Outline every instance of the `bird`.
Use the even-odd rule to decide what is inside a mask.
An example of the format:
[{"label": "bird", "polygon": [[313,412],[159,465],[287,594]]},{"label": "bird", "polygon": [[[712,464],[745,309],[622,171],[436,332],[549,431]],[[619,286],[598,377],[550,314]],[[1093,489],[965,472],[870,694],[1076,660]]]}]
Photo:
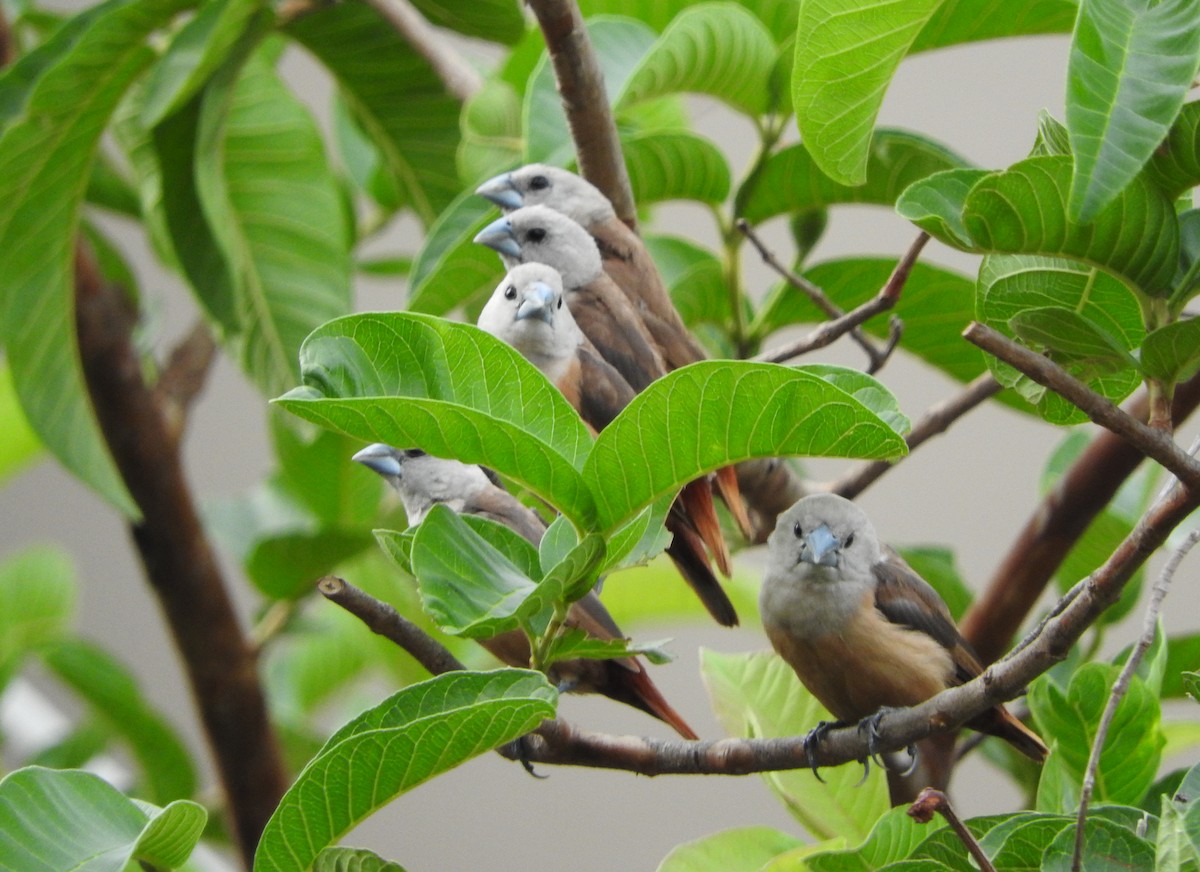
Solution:
[{"label": "bird", "polygon": [[[584,228],[598,247],[603,270],[636,308],[670,371],[708,358],[706,352],[687,328],[673,302],[658,269],[639,235],[618,218],[611,202],[598,188],[576,174],[558,167],[535,163],[496,176],[480,185],[475,192],[510,213],[524,206],[545,206],[563,214]],[[754,476],[759,462],[748,464],[745,470],[725,466],[716,472],[717,488],[743,534],[749,539],[753,538],[755,529],[744,506],[739,485],[739,474]]]},{"label": "bird", "polygon": [[[539,515],[516,499],[480,466],[430,455],[419,449],[398,449],[383,443],[373,443],[354,454],[352,458],[378,474],[400,495],[410,527],[421,523],[435,504],[443,504],[458,514],[469,514],[504,524],[537,547],[547,527]],[[634,657],[607,659],[581,658],[554,662],[548,671],[550,678],[562,690],[577,693],[598,693],[638,709],[668,724],[685,739],[698,740],[697,734],[663,696],[639,660]],[[565,624],[602,640],[626,639],[596,593],[589,591],[584,597],[571,604]],[[480,642],[490,653],[509,666],[528,669],[530,660],[529,640],[522,630],[513,630]]]},{"label": "bird", "polygon": [[[959,632],[945,603],[931,586],[880,541],[866,513],[854,503],[835,494],[821,493],[803,497],[780,516],[770,537],[760,601],[761,618],[772,647],[789,664],[805,687],[839,720],[836,724],[821,723],[805,738],[806,749],[830,728],[858,723],[866,728],[873,745],[879,715],[890,708],[915,706],[947,688],[967,682],[983,672],[979,659]],[[1005,740],[1021,753],[1040,763],[1049,752],[1040,737],[999,704],[966,723],[970,728]]]},{"label": "bird", "polygon": [[[509,271],[482,308],[477,326],[512,346],[551,380],[594,432],[604,429],[635,396],[636,391],[615,368],[603,359],[576,324],[569,305],[563,305],[563,280],[555,268],[541,263],[518,264]],[[710,568],[704,546],[714,541],[725,544],[712,501],[712,492],[705,478],[687,483],[664,521],[673,538],[665,550],[712,616],[725,627],[738,622],[736,610]],[[728,575],[728,563],[722,566],[718,557],[718,565]]]}]

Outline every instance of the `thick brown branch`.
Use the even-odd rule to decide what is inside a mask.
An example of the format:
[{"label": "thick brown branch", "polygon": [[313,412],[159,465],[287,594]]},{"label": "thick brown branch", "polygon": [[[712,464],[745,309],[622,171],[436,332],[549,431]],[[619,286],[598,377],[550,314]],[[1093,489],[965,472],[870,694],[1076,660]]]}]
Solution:
[{"label": "thick brown branch", "polygon": [[572,138],[575,144],[580,173],[611,201],[618,218],[636,230],[636,207],[614,119],[605,89],[602,70],[575,0],[528,0],[545,38]]},{"label": "thick brown branch", "polygon": [[367,0],[428,63],[443,84],[450,95],[461,101],[466,101],[482,88],[483,78],[423,16],[408,0]]},{"label": "thick brown branch", "polygon": [[975,321],[964,332],[964,337],[980,348],[1012,366],[1034,381],[1062,396],[1086,414],[1095,423],[1123,437],[1142,453],[1158,462],[1191,488],[1200,488],[1200,464],[1177,445],[1168,432],[1148,426],[1129,415],[1073,377],[1049,359],[1019,345],[997,331]]},{"label": "thick brown branch", "polygon": [[216,763],[236,839],[248,868],[261,831],[285,790],[287,778],[270,723],[253,656],[243,636],[214,553],[204,533],[181,466],[178,445],[156,397],[143,381],[141,364],[130,338],[134,319],[124,294],[104,281],[89,253],[81,251],[76,259],[76,317],[81,359],[91,398],[106,441],[128,489],[144,516],[132,526],[132,534],[148,579],[162,607],[185,668]]},{"label": "thick brown branch", "polygon": [[[996,660],[1012,643],[1013,638],[1073,546],[1094,519],[1110,501],[1145,456],[1124,439],[1106,430],[1100,433],[1047,494],[1029,518],[979,598],[964,617],[961,629],[986,664]],[[1173,412],[1174,420],[1183,421],[1200,405],[1200,375],[1177,387]],[[1127,407],[1128,415],[1144,420],[1148,409],[1147,395],[1142,391]]]},{"label": "thick brown branch", "polygon": [[[958,419],[1001,390],[1001,386],[988,372],[976,378],[957,394],[931,407],[913,427],[905,440],[910,452],[931,438],[944,432]],[[885,473],[900,462],[901,458],[894,461],[871,461],[863,464],[829,486],[830,491],[850,499],[854,498]]]},{"label": "thick brown branch", "polygon": [[921,251],[930,237],[922,232],[910,246],[883,287],[875,297],[841,317],[825,323],[804,337],[779,349],[759,355],[753,359],[759,362],[782,363],[828,345],[843,335],[876,315],[893,307],[899,298],[904,285]]}]

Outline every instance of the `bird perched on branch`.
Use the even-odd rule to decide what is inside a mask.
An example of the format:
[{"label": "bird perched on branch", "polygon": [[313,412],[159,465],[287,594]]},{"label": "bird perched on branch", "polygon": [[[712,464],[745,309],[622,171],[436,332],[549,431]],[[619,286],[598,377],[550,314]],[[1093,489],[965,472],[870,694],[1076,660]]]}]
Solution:
[{"label": "bird perched on branch", "polygon": [[[543,263],[528,263],[513,267],[494,291],[481,312],[477,325],[515,348],[555,384],[590,427],[599,432],[634,398],[636,392],[616,369],[602,358],[575,323],[569,305],[563,305],[563,282],[557,270]],[[714,618],[726,627],[738,623],[735,609],[710,568],[704,545],[715,541],[723,550],[725,545],[707,480],[699,479],[687,484],[667,515],[666,526],[674,538],[666,551]],[[728,574],[728,563],[721,568]]]},{"label": "bird perched on branch", "polygon": [[[373,443],[355,454],[353,458],[381,476],[400,495],[410,526],[419,524],[435,504],[441,503],[461,514],[470,514],[503,524],[537,547],[547,527],[539,516],[491,479],[481,467],[431,456],[417,449],[399,450],[382,443]],[[582,658],[555,662],[549,669],[550,678],[563,690],[578,693],[598,693],[643,711],[668,724],[686,739],[695,740],[699,737],[664,698],[637,657],[611,659]],[[598,597],[591,591],[570,607],[565,625],[602,640],[626,639]],[[529,640],[521,630],[514,630],[480,642],[489,652],[509,666],[528,669],[530,661]]]},{"label": "bird perched on branch", "polygon": [[[835,725],[821,724],[809,736],[808,742],[816,741],[830,727],[864,722],[873,744],[877,719],[882,709],[917,705],[949,687],[964,683],[983,672],[978,658],[960,634],[946,606],[934,589],[893,553],[886,551],[865,513],[852,502],[830,493],[806,496],[781,515],[768,541],[768,561],[760,596],[761,618],[773,647],[793,669],[804,685],[839,721]],[[999,704],[966,723],[974,730],[1003,739],[1029,758],[1042,763],[1048,752],[1043,740]]]}]

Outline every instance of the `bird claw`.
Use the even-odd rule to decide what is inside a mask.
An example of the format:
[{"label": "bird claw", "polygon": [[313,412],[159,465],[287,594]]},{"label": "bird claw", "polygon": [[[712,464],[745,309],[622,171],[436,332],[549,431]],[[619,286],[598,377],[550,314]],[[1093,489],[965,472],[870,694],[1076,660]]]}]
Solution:
[{"label": "bird claw", "polygon": [[808,759],[811,770],[817,780],[823,784],[827,782],[819,775],[818,767],[814,760],[814,752],[829,730],[847,726],[843,721],[820,721],[803,739],[802,746]]},{"label": "bird claw", "polygon": [[532,749],[530,748],[528,736],[522,736],[514,741],[517,759],[528,774],[536,779],[544,780],[550,776],[540,774],[535,770],[534,765],[530,758]]},{"label": "bird claw", "polygon": [[[896,771],[889,766],[887,760],[879,753],[878,746],[881,737],[879,731],[880,721],[885,715],[897,710],[890,707],[881,707],[878,711],[860,721],[857,727],[860,734],[865,733],[867,737],[869,758],[886,771],[891,772],[895,771],[901,777],[907,776],[913,772],[917,763],[917,750],[915,745],[909,745],[906,749],[910,759],[908,764],[903,771]],[[864,772],[863,781],[867,777]]]}]

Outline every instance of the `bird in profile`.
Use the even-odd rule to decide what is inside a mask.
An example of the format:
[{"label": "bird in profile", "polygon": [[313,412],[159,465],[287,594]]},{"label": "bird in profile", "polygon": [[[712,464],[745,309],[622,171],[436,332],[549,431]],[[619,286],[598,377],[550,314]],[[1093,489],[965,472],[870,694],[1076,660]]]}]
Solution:
[{"label": "bird in profile", "polygon": [[[810,747],[828,728],[863,722],[873,743],[880,709],[912,706],[981,674],[982,665],[956,627],[948,609],[933,588],[880,542],[868,516],[855,504],[834,494],[815,494],[802,498],[781,515],[768,541],[768,558],[759,600],[763,623],[774,650],[790,665],[806,688],[838,719],[837,725],[820,724],[805,741]],[[1003,739],[1034,761],[1043,762],[1048,752],[1040,737],[999,704],[966,723],[971,729]]]},{"label": "bird in profile", "polygon": [[[381,476],[400,495],[410,526],[417,526],[437,503],[443,504],[457,513],[473,515],[504,524],[537,547],[547,527],[541,518],[488,476],[483,468],[450,459],[437,458],[418,449],[400,450],[382,443],[373,443],[355,454],[353,458]],[[554,662],[548,676],[563,690],[576,693],[597,693],[639,709],[668,724],[686,739],[695,740],[699,737],[664,698],[639,660],[634,657],[610,659],[581,658]],[[626,639],[596,594],[591,591],[569,608],[566,625],[603,640]],[[530,661],[529,640],[521,630],[514,630],[480,642],[492,655],[509,666],[528,669]]]},{"label": "bird in profile", "polygon": [[[563,305],[563,282],[555,268],[538,262],[514,266],[494,291],[479,315],[478,326],[515,348],[553,382],[594,431],[603,430],[637,394],[622,375],[602,358],[577,326],[568,305]],[[700,479],[687,484],[667,515],[666,526],[673,536],[666,552],[714,618],[727,627],[737,623],[736,611],[708,564],[705,546],[709,541],[724,542],[707,481]]]}]

